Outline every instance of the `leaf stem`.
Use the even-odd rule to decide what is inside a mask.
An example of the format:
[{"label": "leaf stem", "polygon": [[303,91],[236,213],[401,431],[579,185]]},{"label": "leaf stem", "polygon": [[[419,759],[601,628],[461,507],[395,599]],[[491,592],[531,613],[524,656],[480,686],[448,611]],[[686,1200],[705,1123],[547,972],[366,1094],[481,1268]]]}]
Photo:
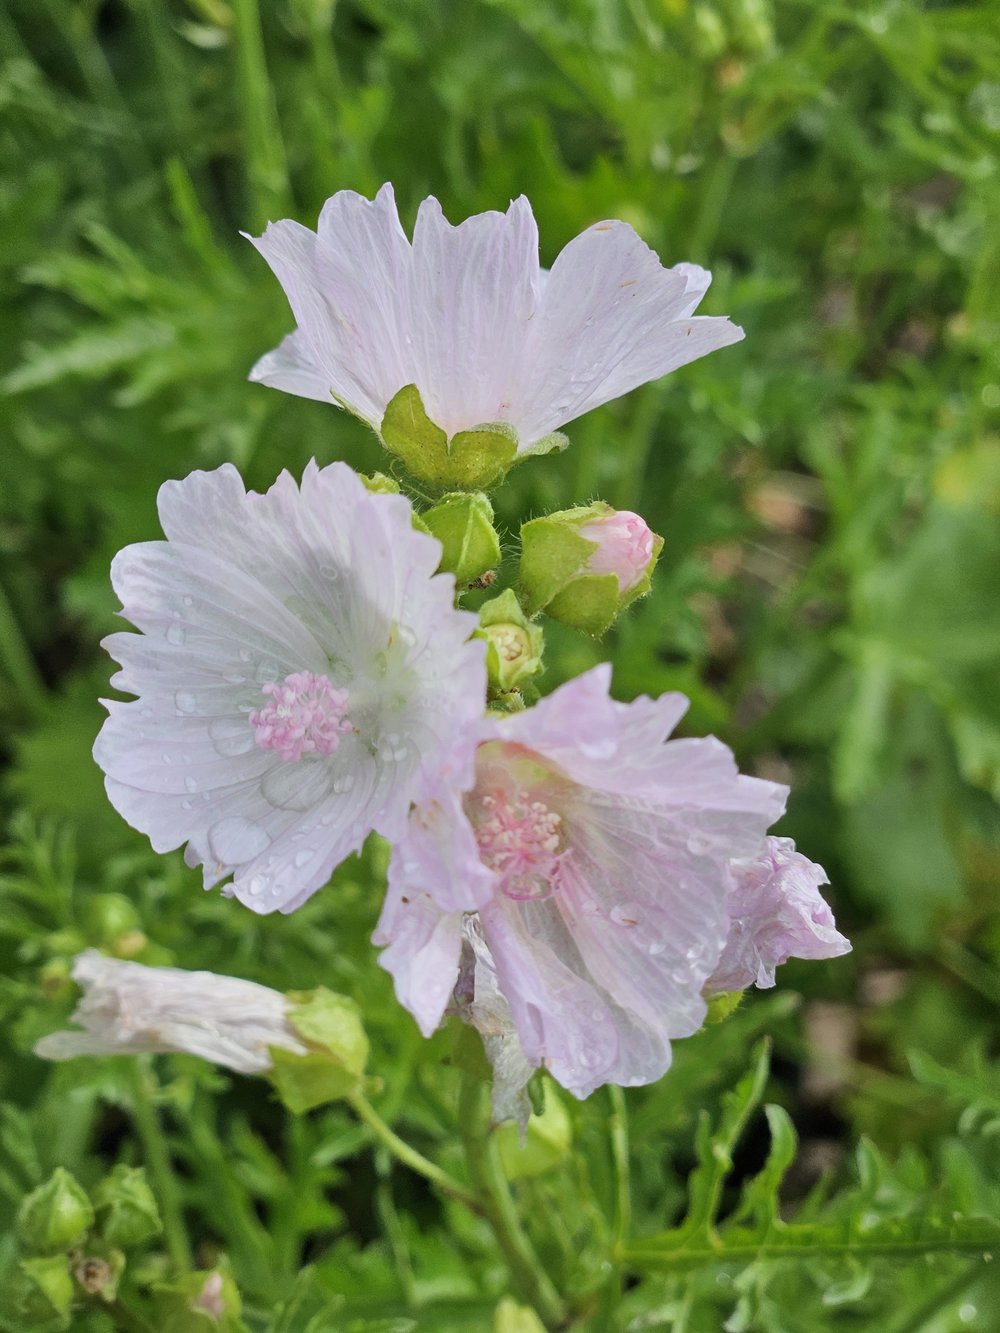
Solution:
[{"label": "leaf stem", "polygon": [[347,1098],[352,1108],[378,1141],[384,1145],[399,1161],[440,1189],[443,1193],[461,1203],[481,1217],[485,1211],[479,1199],[447,1172],[400,1138],[382,1118],[363,1094],[358,1090]]},{"label": "leaf stem", "polygon": [[504,1176],[496,1144],[489,1132],[488,1116],[484,1109],[484,1087],[474,1073],[463,1071],[459,1098],[459,1123],[471,1177],[483,1199],[485,1216],[502,1251],[518,1293],[537,1310],[547,1328],[560,1327],[565,1317],[563,1302],[540,1262],[520,1222],[507,1180]]},{"label": "leaf stem", "polygon": [[166,1142],[154,1100],[155,1080],[147,1059],[139,1057],[130,1062],[132,1075],[132,1114],[161,1214],[167,1250],[176,1269],[182,1273],[191,1271],[193,1264],[191,1250],[184,1222],[177,1182],[170,1163]]}]

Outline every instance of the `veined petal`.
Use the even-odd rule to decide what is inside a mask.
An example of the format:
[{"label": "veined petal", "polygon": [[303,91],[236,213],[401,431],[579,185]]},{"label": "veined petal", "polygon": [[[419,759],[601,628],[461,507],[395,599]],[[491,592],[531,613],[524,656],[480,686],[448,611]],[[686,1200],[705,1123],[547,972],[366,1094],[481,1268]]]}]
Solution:
[{"label": "veined petal", "polygon": [[289,393],[329,404],[337,402],[332,395],[329,377],[318,364],[307,340],[300,330],[296,329],[284,338],[280,344],[257,361],[249,374],[249,379]]},{"label": "veined petal", "polygon": [[410,892],[405,875],[395,875],[390,867],[390,879],[381,915],[373,936],[374,944],[384,946],[379,959],[380,965],[393,976],[397,998],[414,1017],[424,1036],[430,1036],[439,1025],[457,980],[462,940],[462,912],[444,912],[425,891]]},{"label": "veined petal", "polygon": [[694,318],[691,313],[707,286],[707,272],[690,265],[664,270],[654,252],[622,221],[597,222],[568,244],[554,262],[525,350],[522,371],[511,414],[525,446],[595,407],[743,337],[743,331],[724,318]]},{"label": "veined petal", "polygon": [[487,211],[452,227],[444,217],[437,199],[429,198],[420,205],[414,232],[410,296],[410,330],[415,368],[413,380],[421,392],[429,417],[450,435],[478,424],[511,420],[511,398],[523,350],[538,301],[539,270],[537,230],[529,203],[523,196],[511,204],[506,214]]}]

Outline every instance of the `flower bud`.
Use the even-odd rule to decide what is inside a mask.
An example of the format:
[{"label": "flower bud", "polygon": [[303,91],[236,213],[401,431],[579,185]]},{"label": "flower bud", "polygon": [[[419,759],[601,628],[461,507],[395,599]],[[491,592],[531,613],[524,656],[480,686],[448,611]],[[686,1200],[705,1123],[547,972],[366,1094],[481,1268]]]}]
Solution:
[{"label": "flower bud", "polygon": [[544,1333],[544,1326],[535,1311],[529,1307],[517,1303],[511,1297],[505,1296],[499,1302],[494,1313],[492,1333]]},{"label": "flower bud", "polygon": [[82,1241],[94,1222],[94,1212],[89,1198],[74,1177],[63,1168],[57,1167],[48,1180],[27,1196],[22,1202],[17,1215],[17,1233],[24,1250],[41,1254],[54,1254],[68,1250]]},{"label": "flower bud", "polygon": [[16,1274],[5,1289],[5,1297],[19,1317],[18,1328],[67,1328],[70,1310],[74,1295],[73,1284],[65,1255],[28,1258],[21,1260]]},{"label": "flower bud", "polygon": [[543,633],[540,628],[530,622],[512,590],[508,589],[480,607],[480,627],[474,636],[484,639],[487,645],[487,667],[491,690],[508,693],[542,670]]},{"label": "flower bud", "polygon": [[227,1270],[218,1268],[211,1271],[197,1271],[185,1275],[173,1283],[158,1288],[160,1303],[157,1327],[163,1333],[234,1333],[246,1330],[240,1318],[241,1300],[236,1285]]},{"label": "flower bud", "polygon": [[163,1231],[157,1205],[142,1169],[119,1164],[97,1187],[94,1193],[94,1203],[100,1219],[101,1236],[109,1243],[117,1246],[138,1245]]},{"label": "flower bud", "polygon": [[296,1054],[276,1048],[271,1051],[273,1066],[271,1077],[283,1102],[292,1111],[298,1114],[317,1106],[343,1097],[358,1088],[367,1063],[369,1044],[358,1007],[352,999],[320,987],[310,992],[289,995],[288,1024],[305,1045],[305,1054]]},{"label": "flower bud", "polygon": [[631,602],[649,592],[651,576],[663,542],[636,513],[617,511],[600,501],[588,506],[575,508],[529,521],[521,529],[522,550],[520,580],[527,611],[532,614],[543,609],[556,620],[599,637]]},{"label": "flower bud", "polygon": [[449,439],[445,431],[427,416],[419,391],[412,383],[399,390],[388,404],[380,428],[381,439],[388,450],[400,459],[411,475],[417,480],[438,489],[484,490],[496,485],[513,463],[517,454],[517,437],[513,428],[503,422],[488,423],[458,432]]},{"label": "flower bud", "polygon": [[443,549],[440,569],[454,574],[458,586],[466,586],[497,565],[501,557],[499,539],[493,525],[493,508],[483,493],[455,493],[446,496],[432,508],[423,512],[421,516],[426,529],[441,542]]}]

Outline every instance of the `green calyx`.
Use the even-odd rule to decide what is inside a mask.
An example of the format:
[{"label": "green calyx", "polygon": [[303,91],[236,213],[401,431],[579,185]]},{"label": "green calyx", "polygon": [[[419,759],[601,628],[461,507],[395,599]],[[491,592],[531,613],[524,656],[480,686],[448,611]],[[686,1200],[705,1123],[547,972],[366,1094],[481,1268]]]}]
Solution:
[{"label": "green calyx", "polygon": [[420,515],[426,530],[440,541],[443,549],[440,570],[454,574],[458,586],[467,586],[498,565],[501,557],[499,538],[493,524],[493,508],[483,493],[453,493],[444,496],[440,502]]},{"label": "green calyx", "polygon": [[480,626],[474,635],[487,643],[487,668],[491,690],[503,693],[513,691],[542,670],[542,658],[544,639],[541,628],[533,624],[526,615],[513,591],[508,589],[480,607]]},{"label": "green calyx", "polygon": [[100,1223],[101,1237],[110,1244],[121,1246],[137,1245],[161,1233],[162,1226],[155,1198],[146,1180],[144,1169],[118,1164],[94,1191],[94,1202]]},{"label": "green calyx", "polygon": [[47,1255],[67,1251],[82,1241],[94,1223],[94,1209],[85,1191],[69,1172],[57,1167],[48,1180],[24,1198],[18,1211],[16,1226],[18,1238],[24,1250],[36,1254]]},{"label": "green calyx", "polygon": [[320,987],[310,992],[292,994],[287,1021],[307,1049],[304,1055],[275,1047],[270,1050],[273,1064],[270,1076],[286,1106],[295,1113],[302,1113],[316,1106],[348,1096],[360,1087],[369,1054],[369,1044],[358,1007],[352,999]]},{"label": "green calyx", "polygon": [[641,580],[625,592],[621,592],[618,578],[612,573],[591,573],[586,566],[599,544],[581,535],[580,528],[590,520],[611,517],[616,511],[602,501],[527,521],[521,528],[520,592],[526,609],[531,615],[543,610],[552,618],[595,637],[601,637],[629,605],[649,592],[652,574],[664,540],[655,536],[652,558]]},{"label": "green calyx", "polygon": [[568,443],[568,438],[557,431],[520,450],[516,430],[507,423],[500,421],[483,423],[458,432],[449,438],[446,432],[428,417],[418,387],[412,384],[401,388],[388,403],[379,431],[384,446],[401,461],[414,479],[437,490],[472,491],[489,490],[500,483],[509,469],[526,458],[564,449]]}]

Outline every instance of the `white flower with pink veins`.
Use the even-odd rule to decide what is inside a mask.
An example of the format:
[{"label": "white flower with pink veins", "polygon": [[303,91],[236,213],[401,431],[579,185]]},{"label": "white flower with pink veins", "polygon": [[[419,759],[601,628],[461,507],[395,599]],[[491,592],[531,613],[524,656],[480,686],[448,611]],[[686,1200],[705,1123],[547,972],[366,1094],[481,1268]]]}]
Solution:
[{"label": "white flower with pink veins", "polygon": [[630,226],[617,220],[595,222],[566,246],[547,274],[539,265],[537,228],[527,198],[517,198],[505,213],[485,212],[452,227],[433,196],[420,204],[411,244],[401,226],[391,185],[386,184],[372,201],[348,190],[337,193],[323,206],[316,233],[290,219],[273,223],[253,242],[283,285],[298,327],[254,366],[250,379],[297,395],[342,405],[378,430],[390,400],[405,386],[416,385],[429,418],[450,436],[480,425],[502,422],[516,430],[519,453],[526,453],[568,421],[717,349],[741,340],[744,332],[725,318],[693,315],[712,279],[708,271],[686,262],[667,269]]},{"label": "white flower with pink veins", "polygon": [[477,618],[453,607],[454,577],[436,573],[441,544],[412,527],[412,507],[402,496],[370,493],[351,469],[338,462],[321,470],[312,462],[299,485],[285,472],[266,494],[248,493],[232,465],[163,485],[158,496],[160,518],[167,540],[129,546],[114,559],[111,577],[125,616],[141,632],[112,634],[103,644],[122,667],[112,684],[138,699],[106,703],[109,715],[94,747],[112,804],[163,853],[186,843],[187,864],[203,866],[206,889],[232,876],[226,890],[258,912],[291,911],[327,881],[333,868],[375,831],[392,840],[403,832],[410,804],[421,801],[458,754],[470,755],[464,736],[483,716],[486,684],[482,642],[469,640]]}]

